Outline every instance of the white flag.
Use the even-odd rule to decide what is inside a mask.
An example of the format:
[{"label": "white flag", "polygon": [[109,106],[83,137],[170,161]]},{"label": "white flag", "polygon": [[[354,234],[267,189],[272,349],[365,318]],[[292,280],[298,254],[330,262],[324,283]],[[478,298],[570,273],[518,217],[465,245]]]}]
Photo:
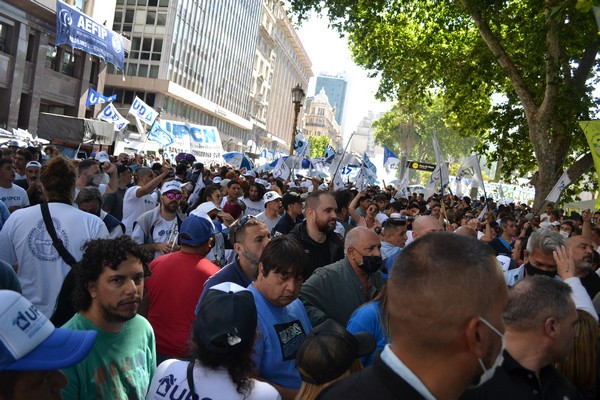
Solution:
[{"label": "white flag", "polygon": [[153,124],[158,115],[158,113],[153,109],[136,96],[129,110],[129,113],[139,118],[141,121],[150,126]]},{"label": "white flag", "polygon": [[476,155],[472,155],[465,159],[458,170],[456,174],[457,182],[457,191],[456,195],[460,197],[462,196],[462,187],[463,179],[467,179],[471,181],[471,186],[479,188],[480,186],[485,193],[484,183],[478,158]]},{"label": "white flag", "polygon": [[545,200],[553,203],[557,202],[560,196],[564,190],[571,182],[566,170],[560,178],[551,191],[547,196]]},{"label": "white flag", "polygon": [[341,172],[339,169],[334,176],[333,178],[333,182],[334,190],[340,190],[345,189],[345,185],[341,176]]},{"label": "white flag", "polygon": [[113,123],[116,131],[120,131],[125,128],[129,121],[121,115],[117,110],[111,102],[97,115],[97,119]]},{"label": "white flag", "polygon": [[409,195],[408,187],[409,179],[409,168],[405,168],[404,174],[398,186],[398,189],[394,197],[396,199],[404,198],[408,199]]},{"label": "white flag", "polygon": [[426,199],[430,198],[437,190],[440,186],[440,171],[439,166],[437,166],[432,173],[429,179],[429,180],[425,186],[425,190],[424,197]]},{"label": "white flag", "polygon": [[290,171],[291,173],[289,166],[284,162],[283,157],[280,157],[277,161],[277,162],[272,171],[272,173],[273,177],[277,179],[278,178],[285,180],[290,176]]},{"label": "white flag", "polygon": [[433,139],[433,145],[436,158],[437,167],[438,167],[440,171],[438,171],[438,178],[441,174],[441,186],[442,190],[449,185],[449,174],[447,166],[437,139],[437,136],[434,132]]}]

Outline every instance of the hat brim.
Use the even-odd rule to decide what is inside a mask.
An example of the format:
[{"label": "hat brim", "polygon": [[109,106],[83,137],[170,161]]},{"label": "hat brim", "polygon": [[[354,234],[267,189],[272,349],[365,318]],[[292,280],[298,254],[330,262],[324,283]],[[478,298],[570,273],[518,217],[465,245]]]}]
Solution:
[{"label": "hat brim", "polygon": [[66,368],[78,363],[88,355],[95,341],[97,333],[96,331],[82,331],[57,328],[50,336],[32,351],[22,358],[16,361],[7,367],[1,368],[4,370],[23,371],[44,370],[50,370]]},{"label": "hat brim", "polygon": [[357,355],[358,357],[362,357],[371,354],[375,350],[376,346],[376,341],[370,333],[366,332],[359,332],[352,334],[356,339],[358,344]]}]

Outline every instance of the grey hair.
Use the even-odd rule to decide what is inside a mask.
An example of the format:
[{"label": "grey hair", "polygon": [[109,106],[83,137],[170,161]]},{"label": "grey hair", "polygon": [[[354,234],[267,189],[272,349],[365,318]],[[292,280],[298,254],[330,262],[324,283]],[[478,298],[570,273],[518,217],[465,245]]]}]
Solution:
[{"label": "grey hair", "polygon": [[546,254],[553,252],[556,248],[561,247],[565,245],[565,241],[563,237],[557,232],[552,231],[546,228],[542,228],[535,231],[531,234],[527,244],[527,252],[531,255],[535,249],[539,249]]},{"label": "grey hair", "polygon": [[535,275],[526,278],[518,283],[509,290],[509,299],[503,315],[504,322],[510,328],[521,331],[527,331],[535,328],[539,326],[549,317],[553,317],[559,320],[564,320],[567,316],[571,307],[575,307],[571,295],[572,291],[570,286],[564,282],[548,277],[539,275]]},{"label": "grey hair", "polygon": [[365,227],[355,227],[349,231],[345,238],[344,247],[344,254],[347,254],[347,250],[351,247],[356,247],[359,242],[364,238],[363,235],[369,232],[374,232],[369,229]]},{"label": "grey hair", "polygon": [[79,204],[89,202],[95,200],[99,202],[100,206],[102,206],[103,199],[101,194],[98,188],[90,186],[88,186],[81,189],[74,202],[79,205]]}]

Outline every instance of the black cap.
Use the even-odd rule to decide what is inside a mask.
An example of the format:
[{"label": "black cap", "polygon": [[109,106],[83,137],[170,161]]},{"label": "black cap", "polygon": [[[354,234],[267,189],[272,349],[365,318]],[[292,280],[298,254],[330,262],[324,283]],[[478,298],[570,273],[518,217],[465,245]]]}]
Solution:
[{"label": "black cap", "polygon": [[199,341],[212,352],[220,354],[233,354],[247,348],[252,345],[256,334],[257,320],[257,312],[252,292],[234,283],[226,282],[209,288],[200,302],[197,318],[193,326],[193,341]]},{"label": "black cap", "polygon": [[292,204],[299,203],[303,203],[304,199],[298,193],[294,192],[288,192],[283,195],[282,200],[282,205],[286,210],[288,206]]},{"label": "black cap", "polygon": [[332,320],[328,320],[312,330],[299,347],[296,359],[296,366],[300,373],[302,380],[306,382],[319,385],[335,380],[350,368],[355,359],[372,353],[375,349],[376,343],[373,337],[368,332],[361,332],[354,334],[347,331],[343,326]]}]

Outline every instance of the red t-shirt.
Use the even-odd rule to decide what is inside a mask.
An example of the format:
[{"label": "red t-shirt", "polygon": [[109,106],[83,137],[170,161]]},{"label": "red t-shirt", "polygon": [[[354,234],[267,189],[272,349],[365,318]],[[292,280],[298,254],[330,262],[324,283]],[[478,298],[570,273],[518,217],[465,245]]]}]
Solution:
[{"label": "red t-shirt", "polygon": [[157,350],[159,354],[177,357],[186,357],[190,355],[190,330],[195,317],[195,308],[202,293],[205,281],[219,270],[217,266],[205,258],[198,255],[185,253],[179,251],[158,257],[149,264],[152,274],[145,283],[146,290],[149,297],[149,308],[148,319],[154,330],[156,341]]}]

